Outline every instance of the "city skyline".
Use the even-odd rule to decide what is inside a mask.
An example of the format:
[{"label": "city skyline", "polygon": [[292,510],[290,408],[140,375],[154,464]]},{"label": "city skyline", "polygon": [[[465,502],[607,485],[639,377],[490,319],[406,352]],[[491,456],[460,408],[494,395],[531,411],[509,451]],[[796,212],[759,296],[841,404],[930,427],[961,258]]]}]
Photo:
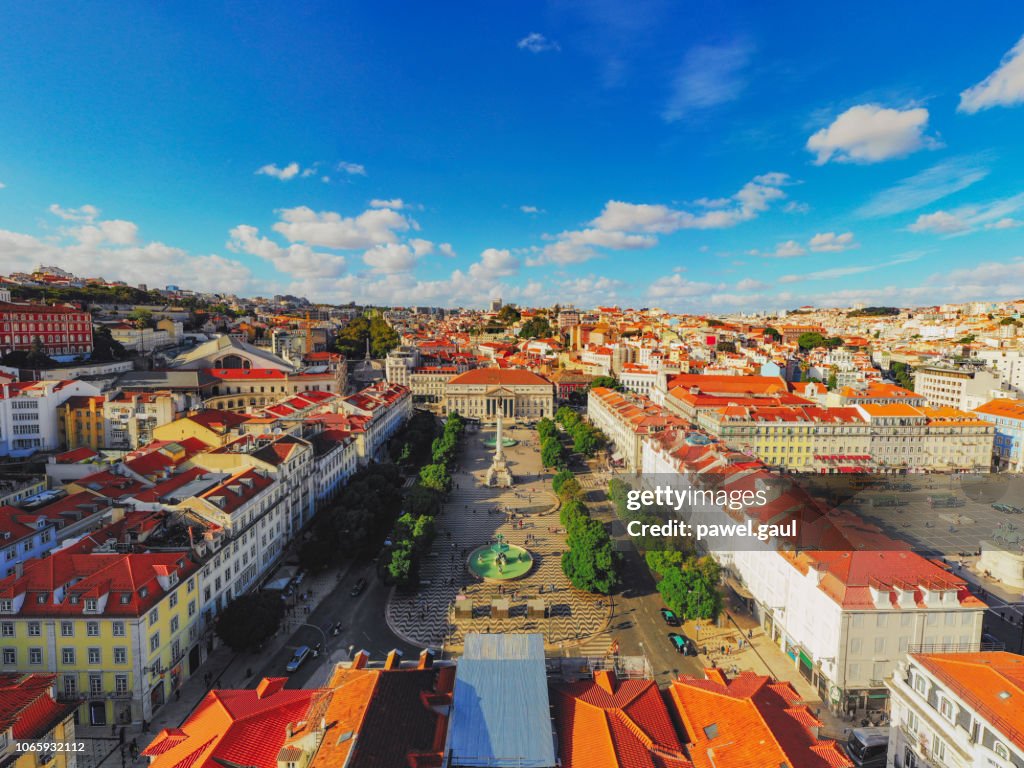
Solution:
[{"label": "city skyline", "polygon": [[735,3],[730,13],[649,2],[629,6],[553,2],[438,16],[418,7],[267,9],[101,8],[71,19],[57,9],[7,8],[0,62],[7,74],[0,98],[0,258],[9,272],[53,263],[79,274],[248,295],[290,293],[325,302],[483,306],[492,296],[522,304],[614,304],[721,313],[861,303],[908,305],[1011,298],[1024,267],[1018,243],[1024,197],[1015,180],[1024,158],[1015,142],[1024,111],[1024,11],[1006,5],[979,21],[971,9],[944,2],[925,18],[911,8],[868,5],[856,19],[827,8],[776,10]]}]

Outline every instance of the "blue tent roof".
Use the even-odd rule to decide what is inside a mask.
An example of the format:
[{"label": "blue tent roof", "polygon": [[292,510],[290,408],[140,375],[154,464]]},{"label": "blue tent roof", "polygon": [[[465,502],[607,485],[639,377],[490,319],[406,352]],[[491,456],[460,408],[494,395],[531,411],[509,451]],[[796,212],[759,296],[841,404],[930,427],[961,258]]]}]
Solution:
[{"label": "blue tent roof", "polygon": [[541,634],[469,634],[466,638],[464,653],[457,663],[455,686],[446,747],[449,766],[521,766],[525,768],[550,768],[556,765],[552,724],[550,718],[543,641]]}]

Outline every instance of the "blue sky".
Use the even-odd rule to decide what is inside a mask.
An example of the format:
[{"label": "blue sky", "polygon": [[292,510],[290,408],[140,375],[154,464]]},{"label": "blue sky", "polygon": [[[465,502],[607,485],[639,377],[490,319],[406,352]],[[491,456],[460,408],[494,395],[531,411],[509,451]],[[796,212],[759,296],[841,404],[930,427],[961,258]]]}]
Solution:
[{"label": "blue sky", "polygon": [[859,302],[918,304],[1024,296],[1024,77],[1024,5],[990,3],[982,13],[964,3],[836,3],[558,2],[292,4],[92,4],[75,11],[57,4],[7,4],[0,20],[0,264],[7,271],[54,263],[84,274],[253,295],[292,292],[322,301],[481,305],[492,295],[523,303],[606,304],[717,312]]}]

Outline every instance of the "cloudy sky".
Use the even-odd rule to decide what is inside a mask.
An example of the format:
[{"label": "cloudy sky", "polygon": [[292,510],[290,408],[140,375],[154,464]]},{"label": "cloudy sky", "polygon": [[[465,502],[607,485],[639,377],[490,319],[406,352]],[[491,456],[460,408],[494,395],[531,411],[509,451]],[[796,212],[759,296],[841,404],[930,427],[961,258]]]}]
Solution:
[{"label": "cloudy sky", "polygon": [[554,0],[549,2],[427,3],[192,3],[94,3],[73,12],[67,4],[6,4],[0,18],[0,269],[6,272],[54,263],[84,275],[253,295],[291,292],[321,301],[481,305],[494,295],[522,303],[603,303],[713,312],[783,308],[801,304],[924,303],[1024,296],[1024,4],[988,3],[983,14],[966,2],[858,3],[855,12],[833,3]]}]

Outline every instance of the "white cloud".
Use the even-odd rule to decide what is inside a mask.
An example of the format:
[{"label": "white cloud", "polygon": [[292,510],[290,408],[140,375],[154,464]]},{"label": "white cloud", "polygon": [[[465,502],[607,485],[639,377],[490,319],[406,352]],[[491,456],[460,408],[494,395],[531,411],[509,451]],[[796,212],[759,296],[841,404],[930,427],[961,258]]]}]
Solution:
[{"label": "white cloud", "polygon": [[647,292],[648,299],[682,298],[704,296],[716,290],[720,290],[726,286],[722,285],[716,286],[710,283],[687,280],[679,272],[656,279],[649,285]]},{"label": "white cloud", "polygon": [[767,289],[768,285],[758,280],[750,278],[746,278],[737,282],[736,286],[736,290],[740,292],[746,292]]},{"label": "white cloud", "polygon": [[877,217],[893,215],[920,208],[964,189],[985,178],[990,170],[982,163],[985,157],[956,157],[936,164],[921,172],[903,179],[891,187],[876,194],[856,212],[859,217]]},{"label": "white cloud", "polygon": [[916,261],[924,254],[920,252],[910,252],[895,257],[887,261],[873,264],[862,264],[829,268],[804,274],[793,274],[781,276],[777,281],[782,284],[787,284],[809,280],[816,281],[834,279],[871,272],[910,262]]},{"label": "white cloud", "polygon": [[401,273],[411,271],[416,265],[418,257],[413,249],[408,244],[386,243],[366,251],[363,255],[363,261],[377,273]]},{"label": "white cloud", "polygon": [[795,214],[803,214],[810,211],[810,205],[803,202],[789,201],[782,208],[783,212]]},{"label": "white cloud", "polygon": [[300,165],[296,162],[292,162],[287,165],[279,168],[276,164],[268,164],[261,167],[255,172],[258,175],[264,175],[272,177],[282,181],[287,181],[292,179],[299,175],[300,171]]},{"label": "white cloud", "polygon": [[272,263],[276,270],[297,279],[312,278],[333,278],[345,273],[346,259],[342,255],[318,252],[303,244],[292,244],[286,247],[282,247],[268,238],[259,236],[258,228],[248,225],[240,225],[229,230],[230,239],[227,246],[230,250],[255,256]]},{"label": "white cloud", "polygon": [[1024,225],[1024,221],[1007,217],[985,225],[987,229],[991,229],[1000,230],[1016,228]]},{"label": "white cloud", "polygon": [[833,232],[815,234],[809,241],[809,247],[811,251],[818,252],[839,252],[851,249],[857,247],[857,243],[854,242],[854,236],[852,232],[848,232],[840,234]]},{"label": "white cloud", "polygon": [[393,199],[374,199],[370,201],[370,207],[375,208],[389,208],[395,210],[401,210],[406,206],[403,200],[399,198],[395,198]]},{"label": "white cloud", "polygon": [[4,183],[0,182],[0,189],[3,189],[7,186]]},{"label": "white cloud", "polygon": [[456,257],[456,253],[451,243],[445,243],[438,244],[438,249],[439,253],[447,257],[452,258]]},{"label": "white cloud", "polygon": [[958,111],[970,114],[997,106],[1013,106],[1024,103],[1024,36],[1003,57],[998,68],[979,83],[961,92]]},{"label": "white cloud", "polygon": [[752,51],[749,45],[739,42],[721,46],[698,46],[691,49],[686,55],[671,84],[671,93],[662,114],[663,119],[667,122],[675,122],[697,111],[707,109],[734,100],[739,97],[745,86],[742,72],[748,64]]},{"label": "white cloud", "polygon": [[755,177],[730,198],[698,201],[701,206],[708,209],[699,213],[675,209],[659,204],[636,204],[617,201],[609,201],[600,215],[591,223],[600,229],[665,234],[684,229],[710,229],[727,228],[754,218],[769,208],[771,203],[785,197],[783,188],[791,182],[787,174],[773,172]]},{"label": "white cloud", "polygon": [[421,257],[433,253],[434,249],[434,244],[430,241],[420,238],[411,238],[408,243],[417,257]]},{"label": "white cloud", "polygon": [[560,47],[558,43],[537,32],[532,32],[517,42],[517,48],[536,54],[551,51],[559,51]]},{"label": "white cloud", "polygon": [[806,148],[816,155],[815,164],[822,165],[832,160],[839,162],[872,163],[908,155],[923,148],[939,146],[936,140],[924,134],[929,117],[928,109],[920,107],[903,110],[882,107],[876,104],[864,104],[851,107],[835,119],[829,126],[818,131],[807,140]]},{"label": "white cloud", "polygon": [[519,259],[506,249],[487,248],[482,252],[480,261],[471,265],[469,269],[469,277],[476,279],[503,277],[512,275],[519,271],[521,265]]},{"label": "white cloud", "polygon": [[773,255],[779,258],[788,258],[805,255],[806,251],[804,247],[794,240],[788,240],[777,245]]},{"label": "white cloud", "polygon": [[335,211],[317,212],[305,206],[280,210],[281,221],[273,225],[273,229],[292,242],[302,242],[318,246],[341,249],[363,249],[382,244],[398,242],[397,232],[408,231],[411,223],[399,213],[389,208],[370,209],[354,217],[344,217]]},{"label": "white cloud", "polygon": [[138,226],[132,222],[123,220],[104,220],[69,229],[68,233],[84,245],[93,246],[108,243],[112,245],[131,245],[137,243]]},{"label": "white cloud", "polygon": [[530,205],[520,205],[520,211],[527,214],[537,214],[544,213],[545,211],[536,206]]},{"label": "white cloud", "polygon": [[980,229],[1004,229],[1011,228],[1017,224],[1010,216],[1024,207],[1024,192],[1010,197],[996,200],[987,203],[962,206],[948,211],[942,210],[920,215],[907,229],[916,233],[931,233],[945,235],[955,235],[978,231]]},{"label": "white cloud", "polygon": [[72,221],[89,222],[93,221],[100,213],[99,209],[92,205],[85,204],[78,208],[63,208],[56,203],[50,205],[48,209],[51,213],[63,219]]},{"label": "white cloud", "polygon": [[528,259],[527,266],[536,266],[546,263],[566,264],[583,262],[596,257],[595,247],[605,248],[613,250],[634,250],[651,248],[657,244],[657,239],[652,236],[592,228],[580,230],[572,230],[545,237],[554,241],[542,248],[538,257]]},{"label": "white cloud", "polygon": [[912,232],[930,232],[942,234],[952,234],[966,231],[970,229],[970,225],[958,215],[944,211],[938,211],[933,213],[919,215],[915,222],[908,226],[908,230]]},{"label": "white cloud", "polygon": [[361,164],[342,161],[337,164],[337,169],[351,175],[358,175],[365,176],[367,175],[365,166]]}]

